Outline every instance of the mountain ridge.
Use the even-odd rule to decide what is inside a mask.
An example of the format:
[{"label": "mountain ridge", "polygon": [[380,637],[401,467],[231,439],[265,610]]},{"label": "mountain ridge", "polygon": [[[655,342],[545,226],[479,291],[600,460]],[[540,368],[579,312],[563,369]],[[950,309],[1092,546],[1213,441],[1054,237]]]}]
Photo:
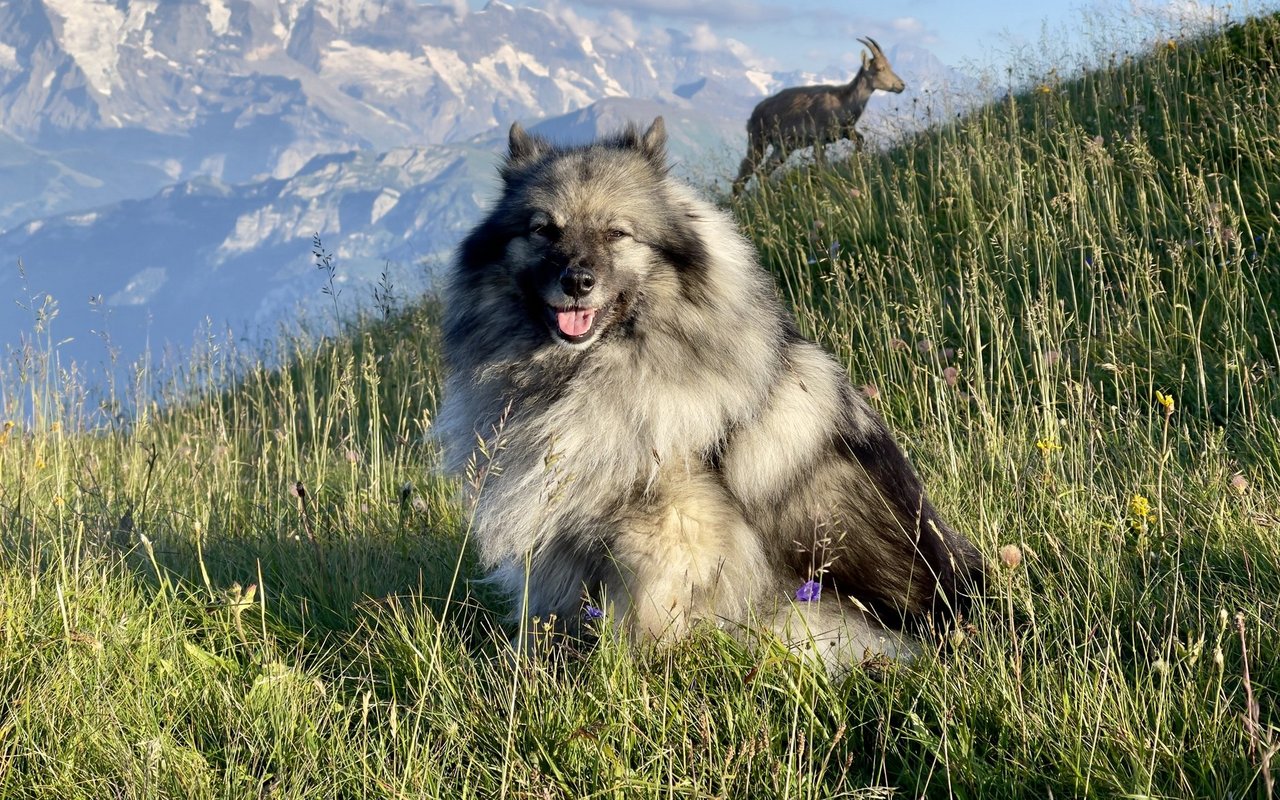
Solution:
[{"label": "mountain ridge", "polygon": [[[744,121],[764,91],[788,83],[847,80],[851,75],[764,72],[732,46],[709,49],[678,30],[657,31],[638,39],[548,11],[493,1],[477,12],[399,0],[373,4],[351,0],[200,0],[179,4],[140,0],[16,0],[0,7],[0,255],[27,265],[27,290],[62,300],[62,324],[80,343],[67,346],[77,360],[95,355],[81,346],[104,310],[163,341],[186,343],[201,319],[268,322],[292,314],[292,303],[307,302],[312,236],[320,233],[352,286],[375,281],[390,261],[420,285],[424,267],[445,258],[485,203],[508,123],[517,119],[555,140],[587,140],[633,119],[667,115],[677,169],[687,178],[707,185],[731,171],[745,141]],[[0,337],[13,342],[28,320],[8,303],[0,313]],[[121,332],[125,360],[140,354],[149,337]],[[865,122],[872,126],[881,106],[908,105],[904,96],[873,101]],[[0,292],[17,292],[15,271],[0,269]],[[405,169],[388,166],[402,155]],[[91,310],[84,298],[103,298]]]}]

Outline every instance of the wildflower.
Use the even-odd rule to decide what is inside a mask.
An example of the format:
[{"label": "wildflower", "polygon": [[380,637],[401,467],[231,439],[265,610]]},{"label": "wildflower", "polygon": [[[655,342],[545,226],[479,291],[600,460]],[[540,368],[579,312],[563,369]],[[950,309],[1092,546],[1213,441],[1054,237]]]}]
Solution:
[{"label": "wildflower", "polygon": [[923,339],[917,342],[916,347],[919,352],[923,354],[926,354],[932,351],[933,345],[929,339]]},{"label": "wildflower", "polygon": [[862,197],[862,191],[857,187],[851,187],[849,191],[850,195],[853,199],[858,199]]},{"label": "wildflower", "polygon": [[892,351],[906,351],[910,349],[910,345],[905,340],[895,337],[890,339],[889,346]]},{"label": "wildflower", "polygon": [[34,462],[34,466],[36,470],[42,470],[46,467],[46,463],[41,457],[37,457]]},{"label": "wildflower", "polygon": [[1246,493],[1249,487],[1249,484],[1246,478],[1241,474],[1237,473],[1230,479],[1229,483],[1231,487],[1237,494],[1242,495]]},{"label": "wildflower", "polygon": [[586,619],[592,621],[602,619],[604,616],[604,611],[598,607],[588,604],[584,606],[583,614]]},{"label": "wildflower", "polygon": [[1155,522],[1156,517],[1153,511],[1149,500],[1144,495],[1136,494],[1131,498],[1129,507],[1130,517],[1130,524],[1135,529],[1140,529],[1144,528],[1146,524]]},{"label": "wildflower", "polygon": [[360,461],[360,455],[358,451],[354,449],[348,448],[345,452],[345,458],[350,463],[356,463]]},{"label": "wildflower", "polygon": [[957,368],[953,366],[948,366],[943,371],[943,377],[948,386],[953,387],[957,385],[959,373]]},{"label": "wildflower", "polygon": [[1019,546],[1015,544],[1008,544],[1001,547],[999,551],[999,557],[1002,564],[1009,569],[1017,568],[1021,564],[1023,557],[1022,552]]},{"label": "wildflower", "polygon": [[1166,395],[1158,391],[1156,393],[1156,401],[1164,408],[1165,416],[1168,417],[1174,412],[1175,404],[1174,398],[1170,395]]},{"label": "wildflower", "polygon": [[1168,662],[1161,658],[1154,661],[1152,665],[1155,671],[1160,674],[1163,675],[1167,673],[1169,668]]},{"label": "wildflower", "polygon": [[817,601],[820,597],[822,587],[820,583],[812,580],[808,580],[797,589],[795,593],[796,599],[801,602],[812,602]]},{"label": "wildflower", "polygon": [[873,400],[879,398],[881,393],[876,384],[866,384],[861,387],[861,391],[866,398]]},{"label": "wildflower", "polygon": [[1046,84],[1042,84],[1037,87],[1036,92],[1041,94],[1048,95],[1053,93],[1051,87]]},{"label": "wildflower", "polygon": [[1167,41],[1166,47],[1170,51],[1175,51],[1178,46],[1176,41],[1172,39]]},{"label": "wildflower", "polygon": [[1062,449],[1061,445],[1048,438],[1044,438],[1036,441],[1035,445],[1045,458],[1047,459],[1052,452]]}]

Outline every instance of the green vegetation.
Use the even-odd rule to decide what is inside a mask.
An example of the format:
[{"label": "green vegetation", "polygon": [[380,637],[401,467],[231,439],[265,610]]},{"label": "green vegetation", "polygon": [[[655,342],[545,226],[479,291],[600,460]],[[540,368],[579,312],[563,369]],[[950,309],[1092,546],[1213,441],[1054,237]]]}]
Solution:
[{"label": "green vegetation", "polygon": [[86,414],[75,380],[30,357],[17,362],[2,386],[10,420],[0,435],[0,796],[9,797],[1050,797],[1270,797],[1280,762],[1280,174],[1280,17],[1264,18],[1200,41],[1169,43],[1096,72],[1051,81],[880,153],[822,170],[792,172],[747,193],[734,207],[811,333],[836,350],[906,443],[938,506],[993,559],[992,596],[944,652],[901,666],[875,664],[833,680],[775,653],[752,653],[713,630],[666,651],[637,650],[612,640],[561,665],[513,668],[497,643],[493,611],[465,554],[465,520],[432,470],[428,431],[438,383],[434,311],[429,305],[354,323],[340,339],[289,338],[270,362],[223,373],[218,359],[197,357],[163,405],[143,401],[127,420]]}]

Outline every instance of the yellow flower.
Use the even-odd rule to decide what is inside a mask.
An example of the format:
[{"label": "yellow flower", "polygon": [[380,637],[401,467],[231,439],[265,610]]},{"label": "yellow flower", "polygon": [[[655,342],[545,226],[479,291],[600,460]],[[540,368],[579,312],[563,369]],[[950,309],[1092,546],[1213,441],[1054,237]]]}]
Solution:
[{"label": "yellow flower", "polygon": [[1155,396],[1158,403],[1164,408],[1166,417],[1170,415],[1174,412],[1175,404],[1174,398],[1170,395],[1166,395],[1158,391],[1157,391]]},{"label": "yellow flower", "polygon": [[1047,95],[1052,93],[1051,87],[1046,84],[1041,84],[1037,87],[1036,92]]},{"label": "yellow flower", "polygon": [[1050,454],[1054,451],[1063,449],[1060,445],[1048,438],[1037,440],[1035,444],[1045,458],[1048,458]]},{"label": "yellow flower", "polygon": [[36,470],[41,470],[46,467],[46,463],[41,457],[37,457],[34,462],[34,466]]},{"label": "yellow flower", "polygon": [[1136,494],[1131,497],[1129,506],[1130,518],[1130,523],[1133,528],[1138,529],[1144,528],[1146,524],[1155,522],[1156,518],[1149,500],[1144,495]]}]

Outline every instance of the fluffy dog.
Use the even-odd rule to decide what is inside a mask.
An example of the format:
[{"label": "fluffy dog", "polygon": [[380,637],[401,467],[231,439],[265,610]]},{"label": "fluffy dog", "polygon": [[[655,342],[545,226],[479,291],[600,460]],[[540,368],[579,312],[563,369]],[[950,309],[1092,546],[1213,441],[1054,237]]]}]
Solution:
[{"label": "fluffy dog", "polygon": [[768,630],[835,665],[876,653],[902,657],[915,651],[906,629],[952,615],[983,571],[983,561],[969,541],[942,522],[884,423],[855,390],[835,358],[801,335],[755,254],[729,217],[668,175],[664,124],[660,117],[643,134],[635,127],[587,146],[557,147],[512,125],[497,205],[460,246],[445,293],[445,357],[448,375],[436,429],[449,470],[467,477],[473,505],[473,536],[491,579],[514,601],[514,620],[555,619],[559,629],[577,635],[584,615],[602,609],[608,619],[633,636],[668,638],[704,619],[746,630]]}]

